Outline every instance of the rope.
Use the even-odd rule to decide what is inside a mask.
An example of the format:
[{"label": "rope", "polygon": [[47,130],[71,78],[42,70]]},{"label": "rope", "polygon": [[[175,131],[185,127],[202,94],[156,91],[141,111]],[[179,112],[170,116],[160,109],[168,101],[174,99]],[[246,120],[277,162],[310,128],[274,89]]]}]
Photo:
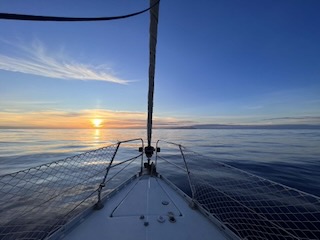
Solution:
[{"label": "rope", "polygon": [[156,1],[153,1],[153,3],[149,8],[133,13],[125,15],[109,17],[66,17],[46,16],[30,15],[20,14],[4,13],[0,13],[0,19],[11,20],[35,21],[47,21],[68,22],[73,22],[94,21],[100,21],[115,20],[127,18],[135,16],[143,13],[147,11],[148,11],[154,7],[156,7],[160,0]]},{"label": "rope", "polygon": [[150,11],[150,27],[149,32],[150,36],[149,49],[150,47],[149,68],[149,81],[148,102],[148,112],[147,127],[148,147],[152,146],[151,145],[152,133],[153,104],[154,86],[155,64],[156,49],[157,39],[158,19],[159,9],[159,1],[154,0],[150,0],[150,5],[153,6]]}]

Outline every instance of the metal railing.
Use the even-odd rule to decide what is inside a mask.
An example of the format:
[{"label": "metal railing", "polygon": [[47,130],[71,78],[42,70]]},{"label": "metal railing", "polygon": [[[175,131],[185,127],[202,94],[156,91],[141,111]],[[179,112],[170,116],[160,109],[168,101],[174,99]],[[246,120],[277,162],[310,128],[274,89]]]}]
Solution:
[{"label": "metal railing", "polygon": [[101,197],[102,189],[106,186],[106,182],[109,172],[111,169],[121,165],[127,163],[127,164],[110,178],[107,182],[111,181],[111,180],[119,174],[126,168],[134,161],[138,158],[141,157],[140,173],[142,173],[143,169],[143,152],[142,152],[138,155],[130,158],[126,160],[113,164],[116,155],[121,144],[122,144],[135,141],[141,141],[141,146],[143,150],[144,146],[143,139],[139,138],[140,139],[135,139],[119,142],[118,143],[114,153],[111,159],[107,168],[106,167],[106,172],[101,183],[100,184],[98,190],[98,200],[94,208],[98,210],[104,207],[101,201]]},{"label": "metal railing", "polygon": [[[50,235],[84,210],[98,202],[103,197],[108,195],[114,189],[129,178],[128,172],[132,172],[133,175],[142,170],[143,158],[143,154],[138,152],[138,148],[143,146],[143,139],[134,139],[126,141],[122,141],[112,145],[64,159],[13,173],[0,176],[0,239],[10,240],[17,239],[43,239]],[[130,168],[128,167],[141,158],[141,162]]]},{"label": "metal railing", "polygon": [[[178,173],[178,169],[183,171],[187,175],[189,188],[192,190],[188,193],[196,207],[204,211],[207,216],[221,223],[233,232],[237,237],[248,240],[259,239],[277,239],[281,240],[292,239],[320,239],[320,198],[315,196],[269,180],[252,174],[194,152],[178,144],[164,141],[157,141],[157,147],[161,147],[161,152],[157,153],[156,160],[157,169],[160,169],[161,174],[175,184],[177,187],[187,189],[174,175]],[[174,166],[174,169],[164,166],[166,165]]]},{"label": "metal railing", "polygon": [[183,166],[179,166],[179,165],[169,161],[165,158],[161,156],[162,155],[157,152],[156,151],[156,156],[155,165],[157,168],[158,159],[160,159],[166,162],[167,163],[172,165],[183,171],[187,174],[188,181],[191,192],[191,198],[194,199],[195,192],[194,189],[193,185],[191,181],[189,168],[184,154],[183,151],[183,146],[175,143],[162,140],[158,140],[156,144],[156,148],[159,149],[160,149],[159,144],[161,142],[172,145],[172,146],[176,146],[181,154],[181,159],[183,162]]}]

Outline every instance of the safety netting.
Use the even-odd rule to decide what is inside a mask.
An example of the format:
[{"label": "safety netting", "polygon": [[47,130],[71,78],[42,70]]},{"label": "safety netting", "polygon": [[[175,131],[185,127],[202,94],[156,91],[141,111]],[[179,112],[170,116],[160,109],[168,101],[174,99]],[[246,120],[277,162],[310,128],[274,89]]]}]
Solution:
[{"label": "safety netting", "polygon": [[[162,175],[170,177],[182,190],[188,193],[196,205],[236,234],[240,239],[320,239],[320,198],[252,174],[194,152],[180,145],[165,142],[161,142],[161,151],[157,157],[156,167]],[[141,140],[122,142],[99,149],[36,167],[14,173],[0,176],[0,239],[44,239],[66,224],[85,209],[97,203],[99,189],[102,197],[106,196],[116,187],[142,167],[143,157],[142,153],[137,153],[137,149],[141,144]]]},{"label": "safety netting", "polygon": [[189,180],[189,189],[184,185],[178,186],[184,188],[196,204],[236,234],[239,238],[248,240],[259,239],[320,239],[320,198],[318,197],[252,174],[194,152],[180,145],[160,141],[161,150],[157,159],[157,167],[164,176],[168,175],[173,181],[177,180],[174,176],[174,172],[187,176],[186,180]]},{"label": "safety netting", "polygon": [[[13,173],[0,176],[0,239],[10,240],[17,239],[43,239],[49,236],[68,222],[84,210],[94,205],[98,200],[98,191],[101,190],[101,197],[105,196],[129,177],[127,172],[137,173],[142,163],[135,163],[135,160],[142,159],[142,153],[138,153],[138,148],[143,146],[141,138],[129,141],[121,142],[102,148],[57,161]],[[104,188],[99,187],[102,183]],[[122,171],[125,167],[127,171]]]}]

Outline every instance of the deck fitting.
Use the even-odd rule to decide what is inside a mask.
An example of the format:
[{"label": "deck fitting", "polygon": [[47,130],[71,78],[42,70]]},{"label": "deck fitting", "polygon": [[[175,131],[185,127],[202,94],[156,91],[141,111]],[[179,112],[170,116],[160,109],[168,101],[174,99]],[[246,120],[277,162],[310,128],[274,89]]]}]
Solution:
[{"label": "deck fitting", "polygon": [[162,200],[162,205],[168,205],[169,203],[169,201],[164,200],[163,202]]},{"label": "deck fitting", "polygon": [[169,221],[172,223],[175,223],[176,221],[176,219],[173,212],[168,212]]},{"label": "deck fitting", "polygon": [[104,204],[100,201],[98,201],[94,206],[94,210],[99,210],[103,208],[104,206]]},{"label": "deck fitting", "polygon": [[165,222],[165,218],[162,216],[160,216],[157,218],[158,222],[163,223]]}]

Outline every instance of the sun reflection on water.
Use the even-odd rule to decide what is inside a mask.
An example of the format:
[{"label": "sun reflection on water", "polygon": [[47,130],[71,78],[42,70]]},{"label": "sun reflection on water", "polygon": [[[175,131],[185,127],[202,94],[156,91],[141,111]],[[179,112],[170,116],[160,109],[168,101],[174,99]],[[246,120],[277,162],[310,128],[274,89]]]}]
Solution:
[{"label": "sun reflection on water", "polygon": [[96,139],[100,139],[101,135],[101,130],[99,129],[95,129],[94,134],[94,138]]}]

